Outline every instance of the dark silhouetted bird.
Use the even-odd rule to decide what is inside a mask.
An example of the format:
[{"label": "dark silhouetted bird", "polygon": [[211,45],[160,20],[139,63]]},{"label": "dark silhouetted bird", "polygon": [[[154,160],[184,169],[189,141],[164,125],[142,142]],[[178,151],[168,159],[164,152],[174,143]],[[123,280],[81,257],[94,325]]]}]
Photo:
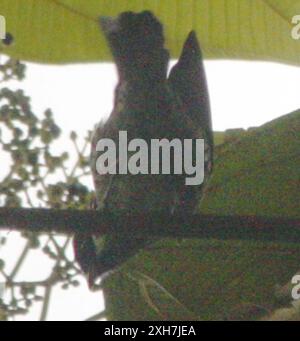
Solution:
[{"label": "dark silhouetted bird", "polygon": [[[92,142],[91,163],[96,192],[97,209],[124,210],[134,213],[149,212],[163,209],[170,213],[179,212],[191,215],[198,206],[204,185],[212,170],[213,154],[213,141],[209,101],[205,73],[200,50],[195,31],[190,33],[185,43],[178,63],[172,68],[167,78],[169,54],[164,47],[163,27],[151,12],[145,11],[140,13],[124,12],[116,18],[102,17],[100,23],[110,48],[117,67],[119,82],[115,91],[114,109],[106,123],[101,123],[96,127]],[[109,138],[115,141],[118,147],[119,131],[127,131],[129,141],[138,137],[148,142],[152,139],[205,139],[205,182],[198,186],[187,186],[185,182],[186,174],[154,175],[148,174],[114,174],[99,175],[96,169],[96,160],[100,153],[96,151],[96,144],[100,139]],[[84,272],[88,275],[91,287],[97,277],[101,277],[120,265],[148,244],[150,239],[120,232],[97,238],[78,233],[75,238],[75,255]]]}]

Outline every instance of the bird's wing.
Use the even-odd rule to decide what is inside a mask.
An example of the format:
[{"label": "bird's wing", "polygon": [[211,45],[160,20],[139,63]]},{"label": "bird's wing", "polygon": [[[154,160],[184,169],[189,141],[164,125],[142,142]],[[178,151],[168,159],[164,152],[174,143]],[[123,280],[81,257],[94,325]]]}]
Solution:
[{"label": "bird's wing", "polygon": [[[190,121],[194,129],[194,134],[193,138],[205,139],[205,153],[204,157],[205,161],[204,167],[205,173],[205,183],[209,176],[212,170],[213,160],[213,134],[212,129],[210,105],[207,82],[200,47],[195,33],[193,30],[189,35],[184,45],[182,53],[177,63],[171,70],[168,80],[168,84],[181,101],[183,109],[184,120]],[[193,211],[203,188],[202,184],[200,190],[198,186],[184,186],[181,189],[181,208],[187,212]]]}]

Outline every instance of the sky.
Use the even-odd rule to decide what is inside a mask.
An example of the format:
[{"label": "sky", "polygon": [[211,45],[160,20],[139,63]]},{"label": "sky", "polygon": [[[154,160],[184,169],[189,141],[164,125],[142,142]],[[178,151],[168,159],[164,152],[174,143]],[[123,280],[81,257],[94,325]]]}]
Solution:
[{"label": "sky", "polygon": [[[300,68],[273,63],[261,62],[227,61],[207,61],[205,64],[211,101],[213,126],[217,131],[233,128],[245,128],[259,125],[296,109],[300,107],[299,85],[300,77]],[[52,108],[59,124],[67,129],[73,129],[79,132],[92,128],[100,119],[109,115],[112,107],[113,93],[117,78],[113,64],[97,64],[75,65],[61,66],[29,65],[26,79],[23,85],[26,90],[33,98],[33,107],[37,113],[48,107]]]},{"label": "sky", "polygon": [[[213,126],[215,131],[221,131],[231,128],[246,128],[263,124],[280,116],[300,108],[299,86],[300,82],[300,68],[264,62],[224,61],[207,61],[205,63],[211,102]],[[41,113],[49,107],[53,110],[56,121],[67,133],[74,129],[80,135],[84,136],[88,129],[92,129],[95,124],[109,115],[112,107],[113,93],[117,80],[114,65],[101,63],[103,64],[94,64],[59,66],[50,66],[34,64],[28,64],[27,77],[20,85],[32,99],[32,106],[35,113]],[[103,299],[100,293],[89,293],[85,280],[82,278],[82,287],[64,292],[57,287],[53,293],[48,320],[82,320],[100,311],[103,307]],[[47,259],[33,252],[17,280],[39,280],[44,278],[51,267]],[[8,246],[0,249],[0,258],[5,257],[11,267],[16,254],[16,250],[20,250],[24,241],[15,233],[10,233]],[[21,318],[27,320],[37,319],[40,307],[36,306],[29,315]]]}]

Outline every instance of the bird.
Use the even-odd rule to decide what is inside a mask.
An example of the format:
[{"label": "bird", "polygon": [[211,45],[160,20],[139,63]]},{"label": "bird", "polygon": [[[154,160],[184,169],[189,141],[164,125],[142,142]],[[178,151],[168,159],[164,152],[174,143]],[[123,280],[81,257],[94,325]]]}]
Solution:
[{"label": "bird", "polygon": [[[213,138],[209,94],[201,51],[195,31],[190,32],[183,46],[182,52],[177,63],[169,70],[170,55],[165,46],[163,26],[153,13],[149,11],[137,12],[124,12],[116,17],[100,17],[99,23],[115,62],[118,75],[118,83],[115,90],[114,107],[107,121],[98,123],[94,131],[91,146],[91,166],[95,189],[97,210],[124,211],[132,213],[147,214],[162,210],[170,214],[177,212],[188,215],[194,213],[198,209],[204,188],[212,172],[213,164]],[[184,174],[98,174],[96,165],[99,154],[96,147],[99,140],[105,137],[117,142],[120,131],[126,131],[129,139],[140,138],[150,143],[151,139],[204,139],[204,182],[198,186],[186,186]],[[91,288],[99,277],[101,279],[117,269],[126,261],[155,240],[147,236],[128,235],[121,230],[104,236],[92,236],[80,231],[74,238],[75,257],[88,278],[88,282]],[[118,154],[116,164],[120,160]],[[197,156],[193,154],[193,160]]]}]

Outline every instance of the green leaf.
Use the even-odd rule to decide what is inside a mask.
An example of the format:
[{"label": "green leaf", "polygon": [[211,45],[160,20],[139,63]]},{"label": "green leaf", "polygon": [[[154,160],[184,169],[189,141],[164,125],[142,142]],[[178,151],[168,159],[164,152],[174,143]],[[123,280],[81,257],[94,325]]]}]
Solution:
[{"label": "green leaf", "polygon": [[300,0],[253,0],[249,1],[233,0],[166,0],[162,1],[144,0],[101,0],[78,1],[74,0],[29,0],[25,1],[11,0],[0,0],[0,14],[6,17],[7,31],[13,36],[13,41],[10,45],[2,47],[5,53],[17,58],[25,60],[50,63],[83,62],[110,60],[111,56],[103,36],[99,29],[97,18],[101,15],[116,15],[125,10],[141,11],[146,9],[152,11],[159,17],[165,28],[167,44],[173,57],[178,57],[184,41],[189,31],[195,29],[202,43],[205,57],[210,58],[251,59],[276,61],[300,65],[300,45],[298,40],[292,39],[291,31],[295,25],[292,21],[292,17],[300,13]]},{"label": "green leaf", "polygon": [[300,199],[299,182],[300,161],[299,156],[300,134],[300,110],[266,124],[256,129],[251,129],[244,133],[241,139],[235,140],[231,143],[225,143],[217,148],[217,155],[213,177],[208,189],[208,194],[202,206],[203,213],[209,213],[223,215],[229,214],[278,216],[295,217],[300,217],[299,206]]},{"label": "green leaf", "polygon": [[[276,288],[291,282],[293,275],[299,270],[300,252],[300,245],[290,244],[280,244],[249,241],[233,241],[187,240],[163,240],[140,253],[128,262],[118,271],[106,278],[103,285],[109,319],[116,320],[244,320],[265,318],[278,309],[281,303],[276,294]],[[268,216],[282,216],[299,217],[299,174],[300,110],[257,128],[242,133],[240,139],[234,139],[217,147],[214,175],[202,206],[202,211],[206,213],[219,214],[264,214]],[[289,296],[287,303],[292,300]]]}]

